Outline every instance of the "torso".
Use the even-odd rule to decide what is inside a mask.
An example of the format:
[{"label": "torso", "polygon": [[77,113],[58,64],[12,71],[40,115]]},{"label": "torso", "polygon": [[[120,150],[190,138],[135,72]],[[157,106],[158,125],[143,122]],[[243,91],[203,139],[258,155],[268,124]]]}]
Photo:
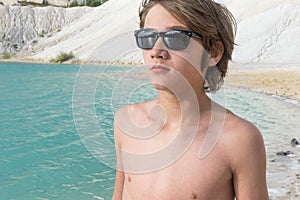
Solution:
[{"label": "torso", "polygon": [[192,199],[215,200],[221,199],[222,200],[233,200],[233,194],[232,177],[228,166],[224,165],[224,161],[219,153],[214,152],[204,159],[200,160],[197,153],[187,152],[187,154],[169,166],[160,170],[154,172],[142,174],[134,174],[126,173],[125,176],[123,195],[124,200],[129,199],[153,199],[172,200],[179,199],[177,200]]},{"label": "torso", "polygon": [[[203,127],[197,133],[193,142],[187,150],[176,160],[168,165],[161,166],[159,169],[154,169],[150,172],[141,173],[125,172],[125,176],[123,192],[123,200],[129,200],[139,199],[148,200],[177,200],[193,199],[208,200],[234,200],[234,192],[232,180],[232,173],[228,159],[225,152],[227,147],[226,142],[226,127],[213,149],[205,158],[200,159],[200,151],[207,128]],[[176,134],[165,134],[171,131],[169,130],[163,131],[158,135],[150,139],[142,140],[126,136],[122,138],[122,149],[128,152],[135,153],[150,153],[166,147],[176,136]],[[165,159],[169,159],[167,154]],[[139,165],[138,162],[134,164]],[[140,118],[140,120],[146,122]],[[121,159],[127,159],[123,157]]]}]

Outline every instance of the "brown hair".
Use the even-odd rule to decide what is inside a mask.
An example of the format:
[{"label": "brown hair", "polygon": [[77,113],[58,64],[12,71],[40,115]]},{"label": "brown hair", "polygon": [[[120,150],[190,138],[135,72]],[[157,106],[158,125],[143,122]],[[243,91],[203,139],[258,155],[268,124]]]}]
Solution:
[{"label": "brown hair", "polygon": [[[139,13],[140,19],[140,28],[144,28],[145,18],[149,11],[154,5],[159,4],[171,13],[176,18],[191,29],[191,30],[200,34],[203,36],[202,44],[205,50],[211,53],[214,51],[218,51],[218,41],[221,41],[224,47],[224,52],[221,59],[217,65],[217,70],[208,68],[205,79],[207,88],[206,91],[216,91],[222,84],[227,71],[228,62],[231,58],[232,53],[234,46],[234,40],[236,29],[236,23],[234,17],[226,7],[211,0],[143,0]],[[216,76],[215,70],[220,72],[218,77],[208,77],[211,76]],[[214,71],[213,74],[209,72]]]}]

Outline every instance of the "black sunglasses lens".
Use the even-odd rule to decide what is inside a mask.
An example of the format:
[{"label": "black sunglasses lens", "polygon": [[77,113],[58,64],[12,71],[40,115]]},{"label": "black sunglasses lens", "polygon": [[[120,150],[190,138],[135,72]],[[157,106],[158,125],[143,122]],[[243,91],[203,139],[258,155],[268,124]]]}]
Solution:
[{"label": "black sunglasses lens", "polygon": [[158,37],[155,32],[154,32],[150,30],[140,30],[136,32],[136,38],[137,44],[140,48],[145,49],[149,49],[153,48],[154,45]]},{"label": "black sunglasses lens", "polygon": [[175,50],[181,50],[186,49],[189,43],[190,37],[187,35],[179,31],[173,30],[167,32],[166,33],[163,38],[164,40],[165,45],[170,49]]},{"label": "black sunglasses lens", "polygon": [[[176,30],[170,30],[162,34],[163,40],[166,47],[172,50],[182,50],[186,48],[187,48],[188,44],[189,44],[190,36],[180,31]],[[154,46],[160,34],[154,31],[145,29],[146,30],[139,30],[135,32],[136,39],[138,47],[142,49],[152,49]]]}]

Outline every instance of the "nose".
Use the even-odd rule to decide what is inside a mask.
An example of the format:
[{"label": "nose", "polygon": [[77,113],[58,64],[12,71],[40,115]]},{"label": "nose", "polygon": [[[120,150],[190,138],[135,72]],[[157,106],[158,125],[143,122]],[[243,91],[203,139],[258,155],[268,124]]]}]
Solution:
[{"label": "nose", "polygon": [[167,59],[168,57],[168,52],[163,42],[161,37],[159,37],[154,46],[151,50],[151,53],[150,54],[152,59]]}]

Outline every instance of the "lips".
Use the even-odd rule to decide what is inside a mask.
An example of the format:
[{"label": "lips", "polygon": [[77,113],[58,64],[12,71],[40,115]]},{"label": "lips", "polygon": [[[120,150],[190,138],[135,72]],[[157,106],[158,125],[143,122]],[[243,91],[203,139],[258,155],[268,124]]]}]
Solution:
[{"label": "lips", "polygon": [[171,70],[167,67],[160,65],[153,65],[150,69],[150,71],[157,72],[166,72]]}]

